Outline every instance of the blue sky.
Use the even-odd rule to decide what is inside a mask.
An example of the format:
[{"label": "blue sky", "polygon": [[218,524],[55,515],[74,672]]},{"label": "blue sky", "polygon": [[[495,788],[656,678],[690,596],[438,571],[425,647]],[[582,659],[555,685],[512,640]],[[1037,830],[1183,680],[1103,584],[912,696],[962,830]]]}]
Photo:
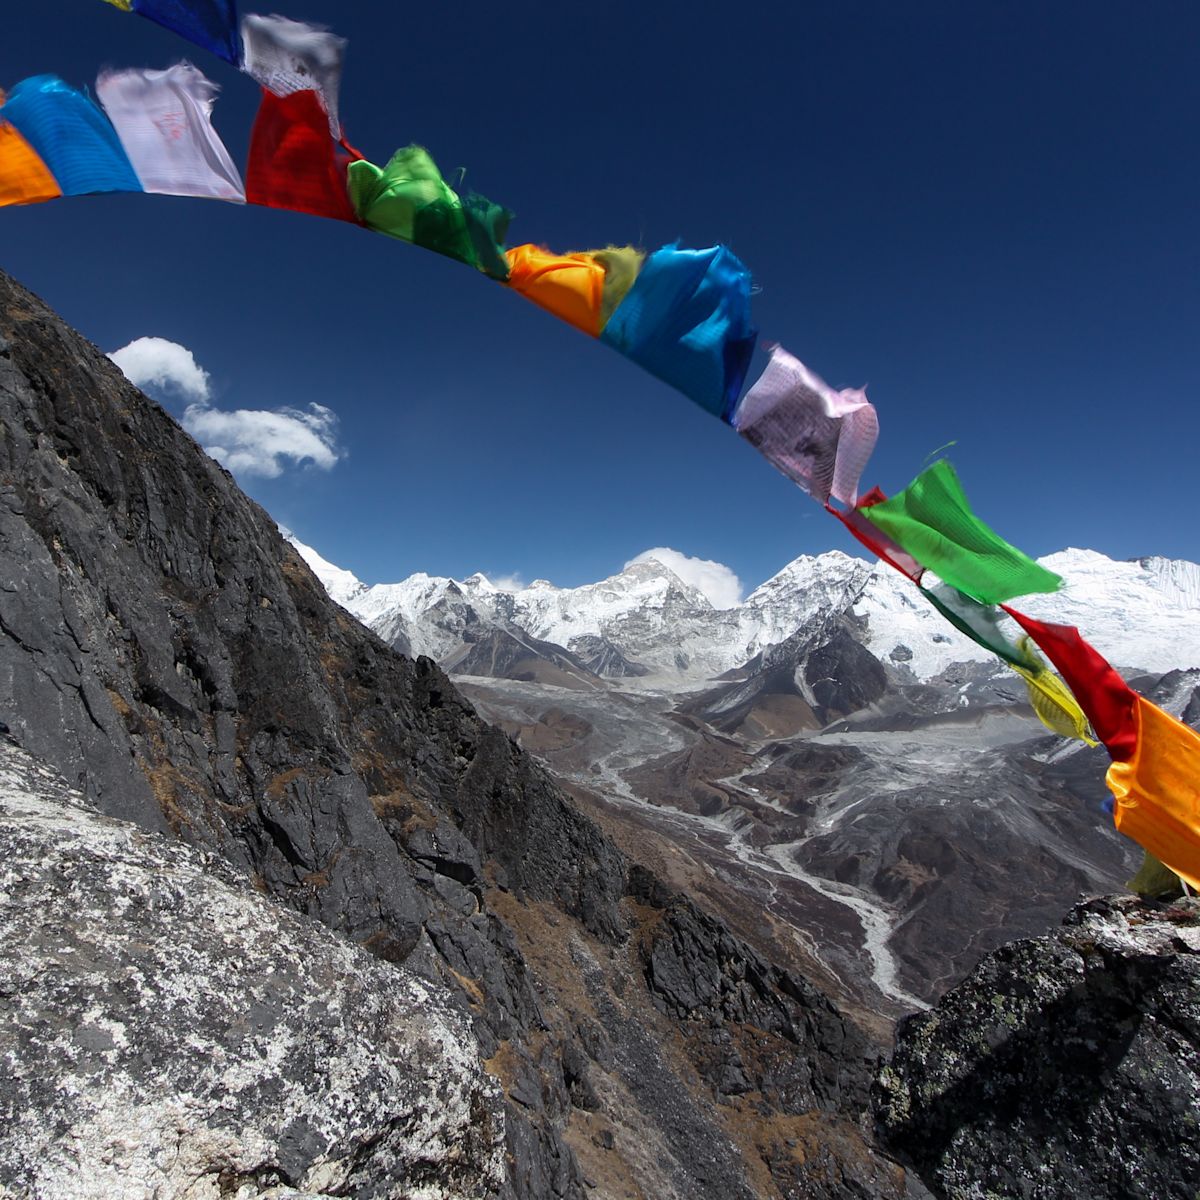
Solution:
[{"label": "blue sky", "polygon": [[[757,324],[837,387],[866,385],[883,427],[865,482],[901,489],[946,442],[978,514],[1034,555],[1076,544],[1115,556],[1199,557],[1190,493],[1200,432],[1200,168],[1197,164],[1200,10],[1193,3],[862,3],[703,5],[672,0],[636,4],[460,6],[449,23],[440,7],[274,0],[262,10],[326,23],[350,39],[340,107],[349,139],[377,163],[412,140],[427,145],[443,169],[517,212],[509,238],[569,250],[608,242],[730,244],[755,273]],[[726,563],[751,587],[798,554],[853,547],[838,525],[720,423],[610,351],[458,264],[353,227],[288,213],[161,196],[85,197],[0,213],[0,263],[108,351],[150,334],[186,345],[209,375],[213,409],[332,409],[339,457],[331,466],[289,466],[275,479],[241,474],[242,486],[303,540],[371,583],[418,571],[463,577],[475,570],[571,585],[601,577],[652,545]],[[103,66],[162,66],[187,56],[223,86],[215,123],[242,163],[258,96],[252,81],[154,25],[94,0],[43,0],[10,23],[0,49],[0,86],[48,70],[82,86]]]}]

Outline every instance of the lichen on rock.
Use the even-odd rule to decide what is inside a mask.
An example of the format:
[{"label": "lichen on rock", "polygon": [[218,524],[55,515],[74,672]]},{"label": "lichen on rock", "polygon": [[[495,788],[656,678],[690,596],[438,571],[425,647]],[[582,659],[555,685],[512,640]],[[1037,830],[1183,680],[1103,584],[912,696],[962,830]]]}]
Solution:
[{"label": "lichen on rock", "polygon": [[460,1200],[493,1196],[504,1180],[503,1109],[496,1084],[482,1071],[470,1027],[423,981],[254,892],[220,859],[98,813],[46,769],[12,745],[0,744],[0,1067],[5,1078],[0,1093],[0,1195],[69,1200],[174,1196],[197,1200],[295,1195]]}]

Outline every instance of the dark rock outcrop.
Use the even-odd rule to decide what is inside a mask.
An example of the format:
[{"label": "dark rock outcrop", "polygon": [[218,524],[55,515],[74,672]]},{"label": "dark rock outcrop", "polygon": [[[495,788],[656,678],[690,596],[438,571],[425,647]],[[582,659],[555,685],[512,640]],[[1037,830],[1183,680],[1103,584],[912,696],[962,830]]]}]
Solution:
[{"label": "dark rock outcrop", "polygon": [[[807,626],[752,660],[739,673],[742,678],[681,705],[680,711],[700,716],[718,730],[731,733],[740,730],[756,736],[778,736],[793,733],[802,728],[817,728],[862,709],[879,699],[888,688],[888,675],[880,662],[854,637],[849,626],[850,618],[841,614],[815,628]],[[792,706],[783,725],[779,724],[781,701]]]},{"label": "dark rock outcrop", "polygon": [[[261,890],[383,958],[419,972],[470,1019],[487,1070],[503,1084],[507,1168],[502,1195],[533,1199],[583,1196],[590,1171],[663,1196],[859,1195],[845,1180],[879,1176],[880,1195],[903,1194],[903,1177],[858,1130],[867,1065],[861,1052],[836,1063],[837,1034],[857,1046],[858,1032],[816,992],[774,975],[717,922],[687,919],[722,948],[719,956],[677,955],[672,987],[743,997],[702,1009],[702,1020],[657,1007],[645,973],[643,926],[675,922],[628,895],[627,858],[506,735],[482,722],[433,662],[404,658],[336,607],[274,525],[161,409],[128,384],[112,364],[21,288],[0,276],[0,714],[23,746],[61,771],[105,812],[220,856],[245,887]],[[733,1045],[741,1059],[710,1068],[713,1038]],[[580,982],[571,956],[606,965]],[[795,1060],[772,1091],[770,1076],[784,1057]],[[647,1138],[662,1152],[645,1161]]]},{"label": "dark rock outcrop", "polygon": [[996,1197],[1060,1200],[1085,1196],[1099,1200],[1195,1200],[1200,1187],[1200,902],[1191,899],[1168,907],[1122,896],[1079,904],[1060,929],[1046,937],[1016,942],[991,954],[930,1012],[909,1018],[900,1025],[895,1054],[875,1085],[881,1129],[897,1154],[913,1164],[936,1194],[957,1200]]}]

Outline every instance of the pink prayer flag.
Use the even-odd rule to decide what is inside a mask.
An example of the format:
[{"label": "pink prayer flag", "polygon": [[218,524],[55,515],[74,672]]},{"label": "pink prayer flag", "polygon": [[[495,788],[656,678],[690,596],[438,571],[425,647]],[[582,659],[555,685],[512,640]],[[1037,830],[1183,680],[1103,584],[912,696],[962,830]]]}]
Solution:
[{"label": "pink prayer flag", "polygon": [[731,421],[738,432],[766,457],[773,465],[821,503],[831,496],[852,507],[856,504],[858,483],[878,437],[877,413],[861,390],[835,391],[795,357],[777,345],[764,372],[739,405]]}]

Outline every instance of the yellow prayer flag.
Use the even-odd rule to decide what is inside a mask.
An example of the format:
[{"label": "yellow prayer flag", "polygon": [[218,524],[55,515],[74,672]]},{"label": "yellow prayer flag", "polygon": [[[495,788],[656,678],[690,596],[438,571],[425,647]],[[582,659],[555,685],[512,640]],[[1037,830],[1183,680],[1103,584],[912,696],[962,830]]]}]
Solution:
[{"label": "yellow prayer flag", "polygon": [[132,11],[132,0],[106,0],[106,2],[123,11],[127,12]]},{"label": "yellow prayer flag", "polygon": [[1135,709],[1137,740],[1134,753],[1126,762],[1113,762],[1105,779],[1116,800],[1114,819],[1119,830],[1140,844],[1195,890],[1200,890],[1200,735],[1139,695]]},{"label": "yellow prayer flag", "polygon": [[1030,637],[1024,634],[1017,643],[1017,649],[1026,662],[1024,667],[1010,661],[1009,666],[1025,680],[1031,706],[1039,720],[1052,732],[1059,736],[1081,740],[1092,746],[1098,745],[1086,716],[1065,683],[1048,668]]},{"label": "yellow prayer flag", "polygon": [[40,157],[14,127],[0,119],[0,206],[38,203],[60,197],[63,193],[57,182]]}]

